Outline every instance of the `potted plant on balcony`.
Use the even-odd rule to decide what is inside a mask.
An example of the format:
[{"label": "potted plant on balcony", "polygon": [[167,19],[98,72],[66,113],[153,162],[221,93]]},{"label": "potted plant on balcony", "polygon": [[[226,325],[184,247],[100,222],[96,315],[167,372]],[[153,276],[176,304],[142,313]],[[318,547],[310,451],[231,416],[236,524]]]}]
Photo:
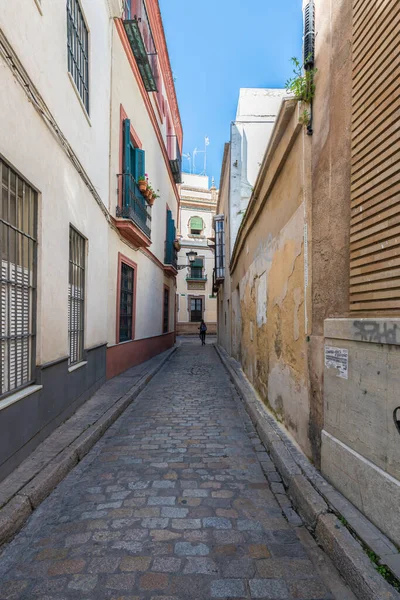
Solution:
[{"label": "potted plant on balcony", "polygon": [[148,187],[148,182],[145,176],[141,176],[138,180],[138,185],[141,193],[144,194],[146,191]]},{"label": "potted plant on balcony", "polygon": [[175,241],[174,239],[173,246],[174,248],[178,253],[181,249],[181,245],[180,241],[176,239]]},{"label": "potted plant on balcony", "polygon": [[153,193],[154,193],[153,189],[151,185],[148,185],[148,187],[146,191],[146,199],[149,205],[152,206],[153,202]]}]

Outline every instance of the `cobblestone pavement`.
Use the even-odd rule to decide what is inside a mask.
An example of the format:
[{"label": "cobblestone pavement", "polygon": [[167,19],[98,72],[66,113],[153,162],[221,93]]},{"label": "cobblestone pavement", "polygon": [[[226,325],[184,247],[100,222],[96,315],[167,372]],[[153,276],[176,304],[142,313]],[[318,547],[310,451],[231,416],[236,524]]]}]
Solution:
[{"label": "cobblestone pavement", "polygon": [[31,517],[28,523],[0,557],[0,599],[81,600],[178,600],[251,598],[321,600],[350,598],[333,568],[328,568],[318,548],[314,546],[290,505],[273,464],[258,439],[212,346],[201,347],[197,341],[182,344],[175,355],[102,439]]}]

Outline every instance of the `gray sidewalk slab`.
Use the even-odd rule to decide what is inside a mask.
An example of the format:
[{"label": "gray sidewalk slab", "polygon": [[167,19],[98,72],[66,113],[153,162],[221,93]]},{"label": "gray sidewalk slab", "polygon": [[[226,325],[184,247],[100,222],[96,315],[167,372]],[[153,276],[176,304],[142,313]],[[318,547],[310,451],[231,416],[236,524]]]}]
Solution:
[{"label": "gray sidewalk slab", "polygon": [[0,559],[0,599],[83,600],[205,600],[221,598],[261,598],[273,600],[354,600],[354,596],[304,528],[288,522],[276,496],[286,497],[282,485],[273,492],[262,470],[269,460],[226,372],[216,357],[213,347],[182,342],[174,355],[92,449],[31,516],[23,529],[5,549]]}]

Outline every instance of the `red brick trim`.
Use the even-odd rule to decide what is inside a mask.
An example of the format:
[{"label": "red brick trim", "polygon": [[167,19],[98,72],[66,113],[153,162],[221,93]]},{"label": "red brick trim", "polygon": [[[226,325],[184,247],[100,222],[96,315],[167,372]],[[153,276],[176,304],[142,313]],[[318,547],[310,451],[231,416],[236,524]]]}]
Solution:
[{"label": "red brick trim", "polygon": [[175,339],[175,331],[170,333],[157,336],[124,343],[109,347],[107,350],[107,364],[106,371],[107,379],[110,379],[122,373],[133,366],[140,364],[161,353],[173,347]]}]

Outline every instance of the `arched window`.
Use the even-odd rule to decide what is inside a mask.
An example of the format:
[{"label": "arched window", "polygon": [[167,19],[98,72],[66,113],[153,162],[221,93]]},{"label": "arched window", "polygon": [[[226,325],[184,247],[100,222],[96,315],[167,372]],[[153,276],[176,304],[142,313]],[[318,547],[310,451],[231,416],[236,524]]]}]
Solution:
[{"label": "arched window", "polygon": [[203,231],[204,227],[203,219],[200,217],[195,216],[190,218],[189,224],[190,234],[195,235],[201,235]]}]

